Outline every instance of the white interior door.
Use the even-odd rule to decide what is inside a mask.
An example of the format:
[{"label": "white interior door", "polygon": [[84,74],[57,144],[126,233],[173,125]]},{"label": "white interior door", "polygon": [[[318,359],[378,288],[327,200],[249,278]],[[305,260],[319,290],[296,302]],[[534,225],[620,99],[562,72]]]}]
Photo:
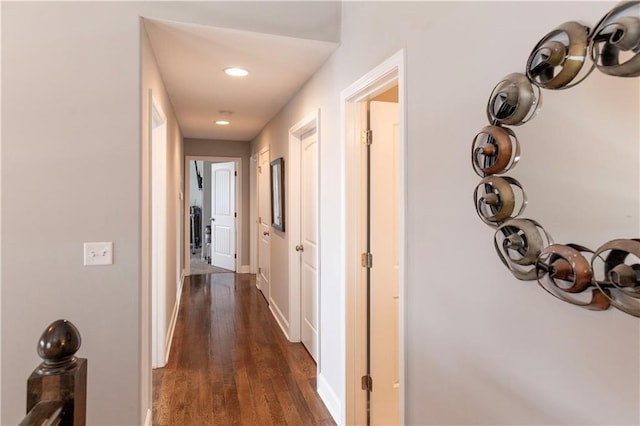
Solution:
[{"label": "white interior door", "polygon": [[300,212],[300,228],[301,243],[298,247],[301,254],[300,258],[301,308],[301,341],[317,363],[318,355],[319,291],[318,266],[318,151],[317,134],[315,130],[302,136],[301,141],[301,159]]},{"label": "white interior door", "polygon": [[399,160],[398,156],[399,130],[399,111],[397,103],[385,102],[370,102],[371,129],[373,134],[373,142],[371,146],[371,251],[373,255],[373,266],[371,270],[371,376],[373,380],[373,390],[371,394],[371,415],[372,425],[387,425],[398,424],[400,418],[399,405],[399,255],[398,237],[399,221],[398,215],[399,205]]},{"label": "white interior door", "polygon": [[258,268],[257,285],[267,300],[270,301],[270,288],[269,284],[270,278],[270,227],[271,215],[270,182],[270,152],[268,148],[260,152],[258,160],[258,208],[259,212],[258,223]]},{"label": "white interior door", "polygon": [[212,197],[211,195],[211,259],[214,266],[234,271],[236,270],[236,210],[235,195],[236,191],[235,184],[235,162],[227,162],[223,163],[213,163],[211,166]]}]

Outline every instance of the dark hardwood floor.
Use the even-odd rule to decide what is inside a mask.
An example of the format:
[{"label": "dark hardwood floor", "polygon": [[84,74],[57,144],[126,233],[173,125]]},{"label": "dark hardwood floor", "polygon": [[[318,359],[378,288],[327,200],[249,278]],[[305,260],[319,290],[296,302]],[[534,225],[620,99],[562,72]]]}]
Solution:
[{"label": "dark hardwood floor", "polygon": [[153,425],[158,426],[248,425],[334,425],[332,418],[316,392],[316,365],[301,344],[287,342],[272,316],[264,299],[255,286],[255,275],[219,273],[186,277],[169,360],[167,367],[153,371]]}]

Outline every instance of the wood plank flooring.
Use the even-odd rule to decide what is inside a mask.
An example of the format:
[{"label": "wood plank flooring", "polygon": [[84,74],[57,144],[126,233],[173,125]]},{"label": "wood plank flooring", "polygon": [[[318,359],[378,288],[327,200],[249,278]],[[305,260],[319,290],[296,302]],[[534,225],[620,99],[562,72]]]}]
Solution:
[{"label": "wood plank flooring", "polygon": [[168,366],[153,371],[153,425],[158,426],[250,425],[334,425],[332,418],[316,392],[316,365],[301,344],[288,342],[272,316],[264,299],[255,286],[255,275],[224,273],[186,277]]}]

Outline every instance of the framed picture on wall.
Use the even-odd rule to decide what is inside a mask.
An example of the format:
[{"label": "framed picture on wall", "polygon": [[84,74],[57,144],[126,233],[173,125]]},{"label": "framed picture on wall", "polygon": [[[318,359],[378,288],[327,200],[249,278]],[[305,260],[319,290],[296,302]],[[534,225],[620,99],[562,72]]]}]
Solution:
[{"label": "framed picture on wall", "polygon": [[284,161],[282,157],[270,162],[271,168],[271,207],[272,227],[283,232],[285,231],[284,180]]}]

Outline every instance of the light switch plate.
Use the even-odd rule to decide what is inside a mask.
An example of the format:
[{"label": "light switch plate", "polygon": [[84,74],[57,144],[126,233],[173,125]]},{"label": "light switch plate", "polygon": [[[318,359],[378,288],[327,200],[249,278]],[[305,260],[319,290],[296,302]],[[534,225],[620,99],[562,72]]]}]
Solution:
[{"label": "light switch plate", "polygon": [[87,266],[108,265],[113,264],[113,242],[86,242],[84,245],[84,265]]}]

